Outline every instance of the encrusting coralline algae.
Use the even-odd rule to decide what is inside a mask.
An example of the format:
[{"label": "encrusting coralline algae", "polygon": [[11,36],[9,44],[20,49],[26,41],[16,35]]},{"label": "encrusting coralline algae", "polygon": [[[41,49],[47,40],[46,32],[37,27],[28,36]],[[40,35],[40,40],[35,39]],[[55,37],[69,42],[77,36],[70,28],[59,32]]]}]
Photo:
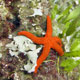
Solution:
[{"label": "encrusting coralline algae", "polygon": [[5,46],[7,47],[5,48],[9,49],[9,54],[12,56],[14,56],[18,58],[19,60],[19,56],[17,56],[21,53],[24,53],[25,56],[28,56],[28,60],[26,65],[25,63],[23,70],[25,70],[29,72],[29,73],[34,72],[37,60],[38,56],[39,51],[40,53],[41,47],[37,48],[35,44],[28,38],[27,38],[24,36],[15,36],[17,37],[13,37],[13,41]]}]

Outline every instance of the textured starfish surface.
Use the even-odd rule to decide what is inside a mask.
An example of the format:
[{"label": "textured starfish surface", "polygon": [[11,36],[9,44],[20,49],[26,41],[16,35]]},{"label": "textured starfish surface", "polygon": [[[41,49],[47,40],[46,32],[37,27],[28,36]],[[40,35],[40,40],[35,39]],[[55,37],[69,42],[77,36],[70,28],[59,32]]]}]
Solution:
[{"label": "textured starfish surface", "polygon": [[31,39],[34,43],[38,44],[42,44],[43,46],[43,50],[40,56],[37,61],[37,67],[36,65],[34,73],[37,73],[37,71],[41,63],[46,59],[49,54],[51,48],[58,52],[58,53],[61,57],[64,53],[62,47],[62,43],[60,38],[55,36],[53,38],[52,33],[52,25],[51,20],[48,14],[47,19],[47,28],[46,33],[44,37],[37,37],[31,33],[26,31],[24,31],[18,32],[18,35],[23,35]]}]

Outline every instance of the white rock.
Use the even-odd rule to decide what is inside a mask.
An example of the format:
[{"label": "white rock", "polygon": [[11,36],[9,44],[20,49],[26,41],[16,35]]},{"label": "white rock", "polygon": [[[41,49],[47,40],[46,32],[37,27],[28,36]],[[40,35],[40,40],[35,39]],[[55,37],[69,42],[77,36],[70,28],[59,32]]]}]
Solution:
[{"label": "white rock", "polygon": [[[38,56],[37,54],[41,49],[42,48],[38,48],[38,49],[33,50],[35,51],[30,51],[27,53],[28,59],[29,57],[28,64],[26,65],[24,65],[24,69],[30,73],[35,71],[35,68],[37,64],[36,64]],[[32,63],[31,64],[31,62],[32,62]]]},{"label": "white rock", "polygon": [[0,58],[2,58],[2,54],[0,52]]},{"label": "white rock", "polygon": [[42,16],[43,15],[41,9],[38,9],[34,8],[34,10],[33,8],[34,14],[30,16],[36,16],[37,15]]},{"label": "white rock", "polygon": [[72,57],[72,59],[74,59],[76,61],[80,59],[80,57]]},{"label": "white rock", "polygon": [[13,37],[11,34],[7,37],[10,39],[14,38]]},{"label": "white rock", "polygon": [[19,53],[18,52],[14,52],[10,50],[9,51],[10,55],[12,56],[16,56],[18,59],[18,55]]},{"label": "white rock", "polygon": [[36,26],[36,24],[32,24],[32,26]]},{"label": "white rock", "polygon": [[24,55],[28,56],[28,61],[26,65],[24,65],[24,70],[28,71],[29,73],[34,72],[35,68],[37,64],[36,64],[38,56],[37,52],[38,53],[39,53],[42,47],[36,48],[36,45],[28,38],[24,36],[15,36],[17,37],[13,37],[13,41],[5,46],[9,49],[9,52],[11,56],[16,56],[14,57],[20,58],[18,56],[21,52],[25,54]]}]

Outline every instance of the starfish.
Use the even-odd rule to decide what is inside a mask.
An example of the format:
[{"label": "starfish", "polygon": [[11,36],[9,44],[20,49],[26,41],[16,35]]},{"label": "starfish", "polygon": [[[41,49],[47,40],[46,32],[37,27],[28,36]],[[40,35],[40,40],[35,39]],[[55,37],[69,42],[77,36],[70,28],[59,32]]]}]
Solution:
[{"label": "starfish", "polygon": [[47,28],[46,33],[44,37],[37,37],[31,33],[26,31],[24,31],[18,32],[18,35],[23,35],[31,39],[34,43],[38,44],[42,44],[43,46],[43,50],[40,56],[37,61],[37,66],[35,68],[34,74],[35,72],[36,74],[39,67],[41,63],[42,65],[42,62],[46,59],[49,54],[51,48],[58,52],[58,53],[61,57],[64,53],[62,47],[62,43],[60,38],[56,36],[53,37],[52,34],[52,25],[51,20],[48,14],[47,16]]}]

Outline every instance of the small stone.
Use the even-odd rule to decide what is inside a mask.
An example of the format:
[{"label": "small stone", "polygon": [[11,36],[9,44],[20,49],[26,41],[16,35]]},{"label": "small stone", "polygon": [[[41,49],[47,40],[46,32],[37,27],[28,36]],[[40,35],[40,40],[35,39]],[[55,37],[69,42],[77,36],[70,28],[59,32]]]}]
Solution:
[{"label": "small stone", "polygon": [[11,34],[7,37],[10,39],[12,39],[12,35]]},{"label": "small stone", "polygon": [[0,52],[0,58],[2,58],[2,54]]}]

